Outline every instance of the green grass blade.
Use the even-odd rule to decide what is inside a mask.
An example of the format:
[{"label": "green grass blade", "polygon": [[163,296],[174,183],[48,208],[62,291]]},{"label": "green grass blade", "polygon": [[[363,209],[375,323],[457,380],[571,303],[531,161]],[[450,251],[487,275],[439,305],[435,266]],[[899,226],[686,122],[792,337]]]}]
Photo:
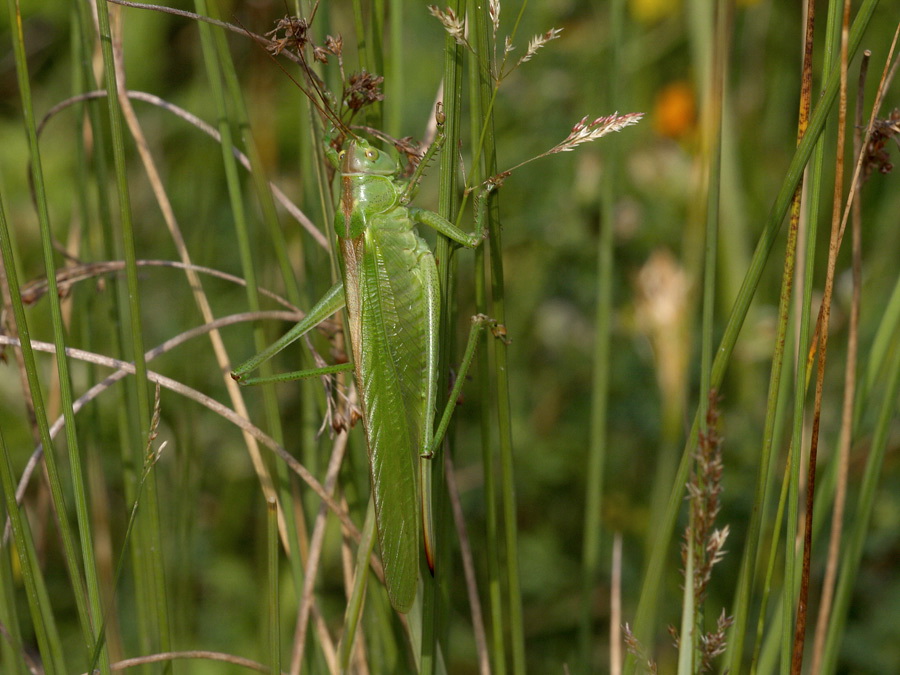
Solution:
[{"label": "green grass blade", "polygon": [[[498,347],[484,335],[481,340],[476,378],[481,400],[485,402],[480,409],[480,438],[484,487],[485,530],[484,535],[490,632],[490,660],[494,672],[500,674],[506,673],[505,626],[503,592],[505,581],[501,566],[501,539],[498,509],[499,497],[497,488],[493,436],[494,407],[486,402],[491,402],[491,358]],[[473,146],[482,159],[473,165],[471,182],[476,185],[482,178],[496,173],[496,143],[492,115],[495,87],[489,76],[491,52],[489,35],[490,21],[483,9],[479,12],[475,2],[469,2],[467,11],[474,17],[474,41],[476,57],[469,60],[471,133]],[[489,313],[488,291],[486,284],[487,265],[486,244],[475,249],[474,274],[475,307],[479,314]],[[485,215],[489,218],[497,216],[497,212],[489,210]],[[493,199],[487,206],[493,207]]]},{"label": "green grass blade", "polygon": [[279,581],[279,546],[278,523],[278,504],[274,499],[267,502],[267,542],[268,578],[268,617],[269,651],[271,671],[276,674],[281,673],[281,644],[280,635],[281,629],[280,616]]},{"label": "green grass blade", "polygon": [[[66,519],[67,510],[43,406],[39,383],[34,368],[33,355],[30,355],[31,363],[27,370],[41,437],[47,449],[46,458],[53,499],[60,514],[60,528],[63,541],[64,552],[75,592],[84,634],[88,647],[93,645],[101,619],[101,604],[85,484],[72,404],[73,400],[68,360],[63,357],[56,360],[66,437],[77,520],[81,539],[81,562],[75,552],[75,542]],[[58,354],[65,354],[65,333],[60,296],[57,287],[53,243],[40,150],[37,135],[22,27],[16,2],[8,2],[10,24],[18,27],[12,33],[21,102],[30,151],[31,177],[36,201],[44,264],[47,276],[54,341]],[[4,215],[4,261],[10,280],[10,291],[16,298],[16,319],[23,342],[29,339],[18,291],[17,271],[13,258]],[[81,595],[80,562],[84,565],[89,610],[85,609],[84,600]],[[104,672],[108,672],[108,662],[103,663]]]},{"label": "green grass blade", "polygon": [[[9,516],[30,612],[39,650],[45,671],[49,673],[61,675],[68,672],[54,618],[34,551],[30,527],[15,499],[15,486],[9,452],[0,429],[0,475],[6,507],[6,512]],[[0,550],[5,557],[10,552],[4,548]]]},{"label": "green grass blade", "polygon": [[[426,675],[439,672],[439,653],[444,642],[448,610],[446,599],[448,577],[449,549],[447,545],[449,529],[443,462],[434,462],[432,469],[433,498],[432,511],[434,518],[436,557],[434,578],[424,577],[425,587],[423,600],[421,672]],[[456,319],[453,298],[454,291],[453,272],[454,267],[449,240],[445,237],[438,236],[434,254],[437,261],[448,261],[438,267],[441,293],[438,376],[438,410],[443,408],[452,342],[451,336]],[[450,36],[446,34],[444,45],[444,60],[443,75],[446,148],[455,148],[459,146],[462,108],[462,50]],[[457,160],[454,152],[443,152],[440,159],[440,187],[437,213],[454,223],[459,207],[457,192]],[[454,4],[456,12],[462,11],[462,2],[458,0]]]},{"label": "green grass blade", "polygon": [[891,423],[896,415],[898,395],[900,391],[900,349],[895,349],[892,362],[888,367],[886,384],[861,485],[857,507],[851,519],[843,549],[843,559],[826,640],[826,646],[823,662],[823,673],[836,673],[838,651],[842,641],[843,630],[846,622],[851,593],[854,587],[861,562],[869,526],[873,513],[876,492],[883,467]]},{"label": "green grass blade", "polygon": [[[593,611],[596,586],[600,580],[603,485],[609,440],[608,417],[611,363],[610,358],[614,316],[614,302],[613,293],[615,265],[614,257],[616,208],[621,185],[620,172],[615,169],[607,173],[601,187],[602,226],[599,233],[597,255],[595,335],[592,358],[593,372],[590,443],[586,471],[585,515],[582,545],[582,560],[581,613],[579,627],[579,655],[582,672],[591,672],[596,665],[593,661],[591,648],[595,638],[593,631]],[[624,22],[625,8],[623,0],[616,0],[609,4],[609,21],[611,40],[608,62],[604,67],[609,76],[605,109],[614,109],[624,105],[621,96],[620,66],[625,32]],[[621,144],[618,134],[614,134],[603,143],[604,160],[610,167],[618,167],[622,159]]]},{"label": "green grass blade", "polygon": [[362,538],[358,547],[353,585],[344,616],[344,623],[338,650],[342,672],[349,672],[356,633],[361,621],[363,607],[369,573],[369,561],[374,550],[375,536],[375,516],[374,499],[370,499],[362,532]]},{"label": "green grass blade", "polygon": [[[838,92],[839,72],[833,69],[826,82],[825,89],[811,117],[807,132],[793,156],[757,244],[752,260],[728,320],[713,363],[710,383],[713,388],[720,386],[770,253],[803,170],[822,131]],[[648,634],[651,616],[661,581],[664,565],[681,501],[683,485],[687,477],[691,453],[697,438],[697,419],[696,417],[677,471],[673,489],[669,498],[666,519],[661,525],[651,556],[642,590],[635,622],[635,634],[639,637]],[[851,29],[849,52],[851,58],[855,53],[879,0],[864,0]],[[634,673],[635,662],[629,658],[628,674]]]},{"label": "green grass blade", "polygon": [[[267,226],[268,238],[274,249],[288,296],[295,305],[299,302],[300,294],[286,252],[287,247],[279,226],[271,193],[256,144],[250,134],[247,110],[232,59],[221,31],[213,31],[206,23],[199,23],[204,60],[217,111],[223,163],[243,276],[247,282],[246,293],[248,307],[253,311],[259,310],[258,280],[251,243],[253,238],[237,164],[231,149],[234,143],[232,128],[242,129],[244,145],[251,165],[251,173]],[[290,564],[296,590],[302,588],[302,563],[294,509],[287,507],[293,500],[287,469],[281,461],[275,464],[281,505],[278,515],[287,537]],[[275,389],[268,383],[263,389],[263,402],[267,421],[273,437],[281,444],[284,440]],[[255,441],[245,434],[245,444],[258,475],[267,501],[274,498],[272,482]],[[261,326],[254,328],[254,343],[258,353],[266,348],[266,339]],[[272,364],[264,364],[261,370],[263,381],[272,376]],[[197,13],[206,14],[209,5],[203,0],[196,0]],[[236,393],[231,396],[239,409],[244,407],[243,399]]]},{"label": "green grass blade", "polygon": [[15,598],[15,588],[13,580],[12,557],[4,551],[0,556],[0,621],[7,631],[0,643],[0,663],[6,664],[17,675],[26,675],[28,671],[27,655],[23,644]]},{"label": "green grass blade", "polygon": [[858,393],[857,402],[854,418],[854,425],[858,424],[863,412],[866,408],[866,403],[877,379],[886,367],[891,348],[895,345],[896,337],[900,331],[900,278],[898,278],[887,304],[883,309],[882,319],[879,323],[872,345],[866,357],[867,364],[864,382],[862,382]]},{"label": "green grass blade", "polygon": [[[131,354],[135,364],[134,385],[137,423],[141,434],[140,442],[131,448],[134,465],[140,467],[151,415],[143,333],[143,326],[136,260],[136,242],[126,167],[125,140],[121,107],[117,95],[107,95],[107,100],[121,232],[124,257],[128,300],[128,329],[131,342]],[[159,518],[159,504],[155,476],[151,473],[145,487],[144,504],[132,550],[141,601],[138,620],[143,649],[150,650],[170,651],[171,647],[169,616]],[[104,82],[107,92],[118,92],[108,4],[105,0],[97,2],[97,13],[105,78]]]}]

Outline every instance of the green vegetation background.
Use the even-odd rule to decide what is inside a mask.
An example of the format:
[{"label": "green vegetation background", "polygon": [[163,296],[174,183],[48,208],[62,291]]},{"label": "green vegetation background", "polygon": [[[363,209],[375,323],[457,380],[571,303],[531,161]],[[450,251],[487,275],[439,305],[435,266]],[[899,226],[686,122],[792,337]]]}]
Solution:
[{"label": "green vegetation background", "polygon": [[[606,2],[554,0],[530,3],[522,18],[517,45],[555,25],[564,33],[502,84],[496,114],[500,168],[515,164],[557,144],[582,116],[645,110],[645,121],[620,133],[620,163],[606,161],[603,142],[535,162],[515,173],[500,190],[504,250],[522,590],[529,672],[559,672],[576,652],[590,416],[598,234],[606,226],[616,231],[608,459],[602,521],[603,580],[594,594],[596,668],[606,670],[611,533],[624,535],[623,620],[631,620],[640,586],[655,496],[666,495],[698,399],[699,285],[702,233],[698,187],[697,79],[689,2],[633,0],[628,4],[618,99],[606,100],[610,41]],[[163,393],[161,438],[169,443],[156,469],[177,647],[228,650],[264,661],[265,504],[238,430],[200,407]],[[722,326],[795,146],[801,23],[799,4],[748,0],[736,4],[730,51],[716,325]],[[760,450],[784,240],[782,231],[720,394],[725,471],[722,522],[730,525],[729,553],[713,574],[708,614],[730,605]],[[158,108],[134,103],[196,264],[240,274],[219,148],[203,134]],[[841,650],[841,672],[900,672],[900,482],[895,424]],[[261,47],[246,37],[228,35],[252,118],[252,129],[271,178],[319,224],[319,207],[299,195],[313,193],[297,156],[310,141],[301,93]],[[124,16],[128,88],[154,93],[212,123],[215,115],[193,20],[126,8]],[[29,192],[28,157],[9,42],[4,36],[0,75],[0,161],[4,204],[16,235],[21,278],[32,281],[43,274],[35,215]],[[897,276],[900,245],[898,176],[874,175],[864,188],[862,362]],[[422,137],[442,73],[443,30],[423,6],[408,8],[403,20],[404,87],[392,134]],[[94,225],[81,219],[75,120],[70,110],[49,121],[41,141],[53,230],[60,247],[89,251]],[[37,115],[73,94],[68,1],[46,0],[22,6]],[[80,415],[86,450],[95,458],[93,494],[98,522],[108,522],[113,539],[96,545],[119,560],[128,505],[123,493],[114,407],[102,401]],[[197,324],[199,316],[181,272],[145,267],[140,278],[146,344],[150,347]],[[65,644],[74,649],[80,637],[47,498],[35,485],[26,498]],[[849,298],[849,256],[841,253],[831,336],[820,464],[826,466],[836,445]],[[456,466],[477,557],[483,514],[474,394],[467,394],[458,414]],[[140,259],[176,258],[143,171],[129,146],[129,173]],[[152,367],[224,402],[222,379],[205,340],[196,340],[154,362]],[[12,363],[0,370],[0,424],[17,476],[34,446]],[[105,300],[118,276],[83,281],[72,289],[71,343],[91,333],[96,347],[113,328],[104,323]],[[286,12],[281,0],[219,3],[220,16],[263,34]],[[680,552],[674,543],[658,605],[659,627],[680,621]],[[278,386],[286,440],[308,438],[299,396],[318,384]],[[873,50],[873,71],[880,72],[897,14],[883,2],[862,45]],[[327,265],[327,258],[295,224],[282,218],[294,269]],[[244,290],[212,279],[207,286],[216,316],[245,310]],[[614,172],[621,178],[615,223],[600,222],[600,184]],[[127,619],[133,603],[127,571],[117,597],[126,653],[134,653],[135,637]],[[249,327],[226,328],[225,335],[234,363],[254,352]],[[318,20],[353,43],[349,15],[325,2]],[[36,339],[51,339],[45,298],[28,310]],[[450,672],[475,672],[469,637],[460,637]],[[460,313],[465,316],[471,294],[470,255],[460,256]],[[642,278],[663,274],[655,292],[689,287],[684,297],[645,297]],[[866,451],[865,437],[854,448],[850,477],[852,507]],[[306,300],[314,299],[332,283],[328,277],[302,280]],[[674,655],[662,633],[655,649],[663,672],[672,670]],[[415,203],[436,207],[436,167]],[[348,462],[364,476],[364,447],[357,431]],[[292,627],[291,577],[283,574],[285,626]],[[669,327],[653,323],[654,299],[675,315]],[[263,261],[270,255],[262,228],[252,242]],[[86,386],[87,370],[77,365],[73,372],[76,394]],[[190,665],[176,672],[225,673],[219,666]],[[266,271],[260,285],[280,292],[277,273]],[[466,636],[468,619],[461,601],[453,618]],[[53,391],[53,364],[44,359],[47,392]],[[506,31],[519,7],[503,5]],[[783,466],[787,435],[781,435],[777,471]],[[288,326],[271,323],[265,330],[272,339]],[[818,268],[824,268],[827,236],[822,234]],[[291,369],[297,350],[282,359],[279,369]],[[336,548],[324,564],[338,570]],[[896,84],[884,108],[897,105]],[[5,37],[11,29],[4,13],[0,29]],[[338,588],[323,589],[339,604]]]}]

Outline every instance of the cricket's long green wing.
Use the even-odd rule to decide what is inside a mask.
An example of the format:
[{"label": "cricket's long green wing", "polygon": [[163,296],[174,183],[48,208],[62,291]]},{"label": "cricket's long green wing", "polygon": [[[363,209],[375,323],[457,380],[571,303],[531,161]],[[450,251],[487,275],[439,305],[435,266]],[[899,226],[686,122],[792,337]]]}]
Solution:
[{"label": "cricket's long green wing", "polygon": [[[364,252],[356,269],[359,287],[359,352],[357,358],[357,382],[361,391],[380,546],[388,594],[395,609],[404,613],[411,608],[417,589],[421,527],[419,517],[417,470],[424,420],[425,402],[424,379],[426,375],[425,315],[428,310],[417,265],[418,237],[408,228],[379,227],[371,223],[366,232]],[[356,303],[350,301],[348,293],[348,313]]]}]

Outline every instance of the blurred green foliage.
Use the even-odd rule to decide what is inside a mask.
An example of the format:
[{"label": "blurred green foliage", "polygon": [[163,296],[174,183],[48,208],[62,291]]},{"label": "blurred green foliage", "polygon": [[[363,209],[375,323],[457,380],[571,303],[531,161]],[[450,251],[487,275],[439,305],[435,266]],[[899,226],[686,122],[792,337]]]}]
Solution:
[{"label": "blurred green foliage", "polygon": [[[697,71],[692,52],[689,8],[677,0],[630,1],[619,97],[611,102],[604,95],[609,39],[604,2],[555,0],[529,4],[519,27],[518,43],[555,25],[564,33],[504,83],[497,105],[499,165],[506,167],[552,147],[583,116],[646,110],[645,122],[621,134],[622,165],[605,162],[603,142],[531,164],[509,178],[498,195],[503,218],[523,597],[530,672],[556,672],[574,657],[590,408],[597,238],[601,228],[616,228],[615,315],[609,424],[610,450],[604,501],[604,560],[614,531],[625,533],[623,584],[625,621],[634,610],[641,577],[656,468],[665,453],[679,453],[697,399],[699,308],[697,297],[702,219],[698,215]],[[238,431],[207,411],[163,392],[161,438],[170,441],[157,470],[177,647],[219,649],[263,659],[265,505]],[[717,316],[723,322],[795,145],[799,63],[799,3],[737,2],[731,44]],[[721,396],[726,473],[722,523],[730,524],[729,554],[713,576],[709,604],[711,617],[731,600],[760,444],[781,267],[781,239],[747,322]],[[240,273],[219,149],[212,140],[159,108],[135,104],[196,264]],[[899,520],[896,432],[842,649],[844,673],[898,672]],[[309,177],[301,172],[298,156],[310,142],[302,95],[259,44],[233,33],[228,39],[240,72],[255,135],[272,180],[321,224]],[[191,20],[147,11],[123,9],[128,88],[151,92],[213,123],[215,114],[201,60],[197,28]],[[640,316],[637,280],[644,264],[657,251],[668,251],[692,285],[684,313],[688,378],[677,392],[660,393],[658,350]],[[36,280],[43,271],[27,174],[28,159],[11,56],[6,49],[0,65],[0,159],[5,206],[17,239],[21,277]],[[896,276],[900,237],[897,174],[874,175],[864,188],[862,362]],[[79,203],[81,161],[74,141],[80,132],[71,108],[49,121],[41,140],[52,222],[58,243],[84,261],[98,260],[92,222],[84,222]],[[69,2],[47,0],[22,7],[37,115],[74,94]],[[440,83],[443,31],[421,6],[407,8],[403,21],[404,90],[396,134],[422,137]],[[171,269],[143,268],[141,287],[147,346],[154,345],[199,323],[183,274]],[[849,301],[848,246],[841,257],[832,327],[820,463],[826,465],[836,443]],[[484,532],[476,420],[478,394],[469,392],[458,413],[456,466],[471,534]],[[26,496],[55,599],[67,645],[79,640],[47,502],[38,486]],[[141,259],[177,258],[133,148],[129,148],[131,189]],[[103,324],[116,274],[81,282],[72,289],[71,343],[76,345],[90,333],[94,350],[101,350],[112,327]],[[152,367],[218,399],[226,400],[220,374],[205,340],[195,340],[153,362]],[[0,423],[17,472],[34,449],[20,386],[9,352],[0,385]],[[114,408],[101,400],[81,413],[94,427],[84,441],[101,479],[121,473]],[[286,11],[282,0],[219,3],[220,16],[263,34]],[[114,535],[111,554],[117,561],[129,506],[115,480],[92,488]],[[873,72],[880,72],[897,13],[883,2],[863,46],[873,50]],[[296,269],[321,264],[325,255],[286,217],[282,220]],[[678,623],[680,553],[673,545],[668,579],[658,606],[661,623]],[[217,317],[244,310],[244,291],[230,283],[204,278]],[[288,448],[301,436],[300,385],[278,388]],[[613,172],[623,177],[616,223],[600,222],[600,185]],[[606,664],[609,582],[596,590],[597,664]],[[461,602],[453,633],[462,635],[451,673],[476,672]],[[350,11],[326,2],[319,10],[322,29],[352,35]],[[250,354],[249,328],[224,331],[233,359]],[[472,289],[469,256],[460,255],[460,312],[468,311]],[[364,491],[364,443],[353,439],[348,471]],[[49,321],[44,300],[29,310],[36,339],[49,339]],[[293,626],[293,584],[286,566],[282,582],[284,626]],[[330,285],[330,278],[302,278],[303,291],[312,300]],[[429,176],[417,202],[431,209],[436,199],[436,177]],[[127,617],[133,602],[127,580],[117,594],[119,615]],[[865,453],[864,439],[851,466],[851,505]],[[667,439],[663,415],[668,405],[680,419],[679,429]],[[78,363],[73,370],[76,393],[85,389],[90,369]],[[177,672],[223,673],[222,666],[197,664]],[[660,637],[660,671],[669,671],[668,648]],[[122,639],[130,655],[136,640],[125,624]],[[260,285],[281,291],[274,269]],[[329,553],[324,562],[336,575],[341,560]],[[519,8],[503,5],[505,27]],[[253,244],[262,257],[267,245],[260,234]],[[297,350],[286,355],[280,367],[290,369]],[[347,68],[353,70],[352,39],[348,38]],[[47,383],[52,382],[52,363],[43,359]],[[92,191],[85,199],[95,209],[99,196]],[[897,105],[896,85],[885,107]],[[11,30],[4,13],[0,34]]]}]

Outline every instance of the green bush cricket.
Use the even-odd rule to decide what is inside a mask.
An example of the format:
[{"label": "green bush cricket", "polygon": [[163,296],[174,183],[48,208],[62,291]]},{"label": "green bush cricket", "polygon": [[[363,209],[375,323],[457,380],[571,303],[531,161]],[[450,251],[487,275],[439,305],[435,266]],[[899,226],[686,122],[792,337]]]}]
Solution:
[{"label": "green bush cricket", "polygon": [[[236,369],[231,375],[245,384],[311,377],[353,369],[360,398],[385,583],[392,606],[401,613],[409,611],[417,593],[421,530],[428,566],[434,572],[434,541],[432,524],[430,462],[443,438],[483,327],[492,325],[494,335],[503,340],[504,328],[483,314],[474,317],[466,352],[438,428],[434,426],[437,396],[440,288],[435,257],[415,229],[416,223],[427,225],[460,246],[476,248],[486,236],[487,201],[492,191],[522,163],[475,187],[475,233],[467,233],[436,213],[409,205],[426,167],[443,143],[441,107],[437,109],[438,135],[407,182],[398,178],[399,168],[394,159],[355,135],[343,118],[345,111],[350,119],[361,107],[382,98],[376,88],[382,79],[363,72],[347,79],[338,102],[309,67],[303,56],[309,21],[288,18],[279,22],[269,49],[276,55],[291,47],[295,49],[308,87],[298,84],[332,129],[326,136],[326,157],[341,177],[340,203],[335,216],[343,280],[331,288],[300,323],[274,344]],[[247,379],[246,374],[342,308],[346,306],[353,363],[264,378]],[[538,157],[565,151],[639,121],[640,113],[581,120],[561,143]],[[328,38],[324,47],[313,47],[314,59],[325,63],[327,54],[337,56],[343,78],[340,39]],[[543,44],[560,34],[554,29],[532,40],[527,53],[511,69],[528,60]],[[430,8],[453,35],[457,25],[447,13]],[[369,129],[372,134],[383,139],[382,133]]]},{"label": "green bush cricket", "polygon": [[[301,322],[273,345],[234,370],[232,377],[248,385],[261,382],[244,376],[344,306],[349,320],[349,335],[366,436],[378,534],[388,594],[393,607],[402,613],[411,609],[417,587],[421,530],[428,566],[433,570],[433,539],[431,523],[430,460],[441,441],[458,394],[452,394],[437,434],[434,429],[437,392],[438,337],[440,294],[436,261],[426,242],[415,232],[416,223],[430,226],[459,245],[473,248],[483,241],[486,195],[478,200],[477,232],[468,234],[434,212],[408,206],[429,159],[440,147],[443,137],[439,134],[409,182],[398,179],[399,166],[389,154],[380,151],[361,138],[352,138],[339,153],[329,142],[325,153],[341,178],[340,204],[334,221],[342,256],[343,281],[332,287]],[[463,363],[455,387],[460,389],[480,330],[492,321],[481,315],[474,317],[467,358]],[[266,381],[311,377],[351,368],[349,364],[279,375]]]}]

